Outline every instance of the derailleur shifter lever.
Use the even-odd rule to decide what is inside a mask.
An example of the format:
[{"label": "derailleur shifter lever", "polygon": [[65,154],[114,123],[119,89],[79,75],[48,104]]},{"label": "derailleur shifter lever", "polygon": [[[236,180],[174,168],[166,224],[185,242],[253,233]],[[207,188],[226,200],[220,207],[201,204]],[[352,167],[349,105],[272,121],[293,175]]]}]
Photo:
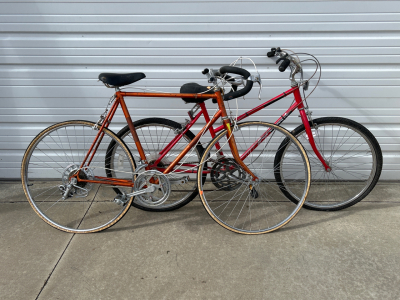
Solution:
[{"label": "derailleur shifter lever", "polygon": [[202,72],[202,74],[207,76],[209,84],[210,83],[214,83],[215,79],[216,80],[215,76],[217,76],[216,71],[210,68],[205,68]]}]

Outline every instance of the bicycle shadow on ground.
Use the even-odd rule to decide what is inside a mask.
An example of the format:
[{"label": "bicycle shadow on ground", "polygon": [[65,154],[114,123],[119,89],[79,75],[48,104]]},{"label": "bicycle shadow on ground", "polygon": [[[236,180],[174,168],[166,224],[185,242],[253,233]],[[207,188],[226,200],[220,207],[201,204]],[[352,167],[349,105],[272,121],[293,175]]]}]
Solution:
[{"label": "bicycle shadow on ground", "polygon": [[191,203],[177,210],[168,212],[153,212],[143,211],[132,206],[123,219],[128,219],[133,216],[133,218],[130,225],[122,227],[112,227],[106,231],[116,231],[132,230],[174,223],[179,223],[182,227],[186,227],[190,231],[195,232],[200,230],[199,227],[202,226],[217,225],[207,213],[200,202],[195,203]]},{"label": "bicycle shadow on ground", "polygon": [[[133,215],[134,217],[130,225],[122,227],[112,227],[106,231],[116,231],[132,230],[173,223],[177,223],[191,232],[197,232],[206,226],[219,226],[207,213],[204,209],[201,203],[197,203],[192,203],[178,210],[170,212],[153,212],[139,211],[139,216],[132,214],[133,206],[124,218],[129,218]],[[377,203],[361,202],[360,204],[340,211],[328,212],[307,210],[303,208],[295,218],[297,224],[291,226],[291,223],[278,230],[280,232],[300,229],[314,226],[352,216],[360,212],[381,209],[386,209],[400,207],[400,202],[384,203]]]}]

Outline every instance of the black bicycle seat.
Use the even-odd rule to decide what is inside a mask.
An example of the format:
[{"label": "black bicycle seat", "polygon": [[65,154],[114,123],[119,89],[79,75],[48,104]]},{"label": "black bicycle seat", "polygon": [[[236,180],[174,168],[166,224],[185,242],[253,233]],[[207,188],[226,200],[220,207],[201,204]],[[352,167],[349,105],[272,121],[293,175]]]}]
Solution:
[{"label": "black bicycle seat", "polygon": [[[212,94],[216,93],[213,90],[209,91],[210,87],[203,86],[196,83],[187,83],[183,85],[182,85],[180,89],[180,93],[191,94],[200,94],[198,93],[207,94]],[[200,103],[205,101],[206,100],[210,99],[211,98],[206,99],[202,98],[182,98],[185,102],[190,103]]]},{"label": "black bicycle seat", "polygon": [[147,76],[143,73],[130,73],[126,74],[106,73],[100,73],[98,77],[100,81],[112,87],[118,87],[131,84],[142,79],[146,77]]}]

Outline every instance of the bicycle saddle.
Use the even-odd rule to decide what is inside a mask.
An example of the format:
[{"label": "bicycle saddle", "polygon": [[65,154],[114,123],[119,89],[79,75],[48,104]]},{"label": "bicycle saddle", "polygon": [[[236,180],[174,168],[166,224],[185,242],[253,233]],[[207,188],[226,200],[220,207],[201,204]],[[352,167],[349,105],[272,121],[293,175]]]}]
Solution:
[{"label": "bicycle saddle", "polygon": [[100,73],[98,77],[100,81],[101,81],[105,84],[110,87],[118,87],[131,84],[142,79],[146,77],[147,76],[143,73],[130,73],[126,74],[106,73]]},{"label": "bicycle saddle", "polygon": [[[206,92],[206,91],[210,89],[210,87],[202,86],[196,83],[187,83],[183,85],[182,85],[180,89],[180,93],[195,94],[201,93],[208,94],[214,94],[213,90]],[[205,101],[206,100],[207,100],[211,98],[206,99],[186,98],[182,98],[185,102],[190,103],[200,103]]]}]

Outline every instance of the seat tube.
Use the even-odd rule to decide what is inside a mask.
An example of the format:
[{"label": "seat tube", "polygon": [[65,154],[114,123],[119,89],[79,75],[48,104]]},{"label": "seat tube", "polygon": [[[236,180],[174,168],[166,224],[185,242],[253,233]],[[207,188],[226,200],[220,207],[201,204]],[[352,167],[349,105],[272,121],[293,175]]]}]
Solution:
[{"label": "seat tube", "polygon": [[234,136],[232,131],[231,124],[229,117],[227,115],[225,107],[223,98],[220,91],[218,91],[217,93],[216,91],[217,97],[217,101],[219,108],[221,112],[221,117],[223,121],[224,125],[227,130],[227,135],[228,141],[232,154],[236,161],[248,174],[252,176],[253,180],[254,180],[258,179],[256,175],[244,164],[240,157],[238,152],[237,147]]},{"label": "seat tube", "polygon": [[329,172],[331,169],[317,148],[315,142],[309,122],[308,118],[304,110],[305,110],[302,98],[301,97],[299,89],[295,89],[293,93],[295,98],[295,100],[298,106],[297,107],[299,111],[301,119],[305,127],[306,133],[308,137],[308,140],[314,152],[323,165],[326,171]]},{"label": "seat tube", "polygon": [[144,163],[146,164],[148,163],[143,149],[139,139],[138,137],[134,126],[130,115],[123,97],[121,94],[121,92],[117,92],[116,95],[119,101],[125,117],[129,128],[138,151],[141,158]]}]

